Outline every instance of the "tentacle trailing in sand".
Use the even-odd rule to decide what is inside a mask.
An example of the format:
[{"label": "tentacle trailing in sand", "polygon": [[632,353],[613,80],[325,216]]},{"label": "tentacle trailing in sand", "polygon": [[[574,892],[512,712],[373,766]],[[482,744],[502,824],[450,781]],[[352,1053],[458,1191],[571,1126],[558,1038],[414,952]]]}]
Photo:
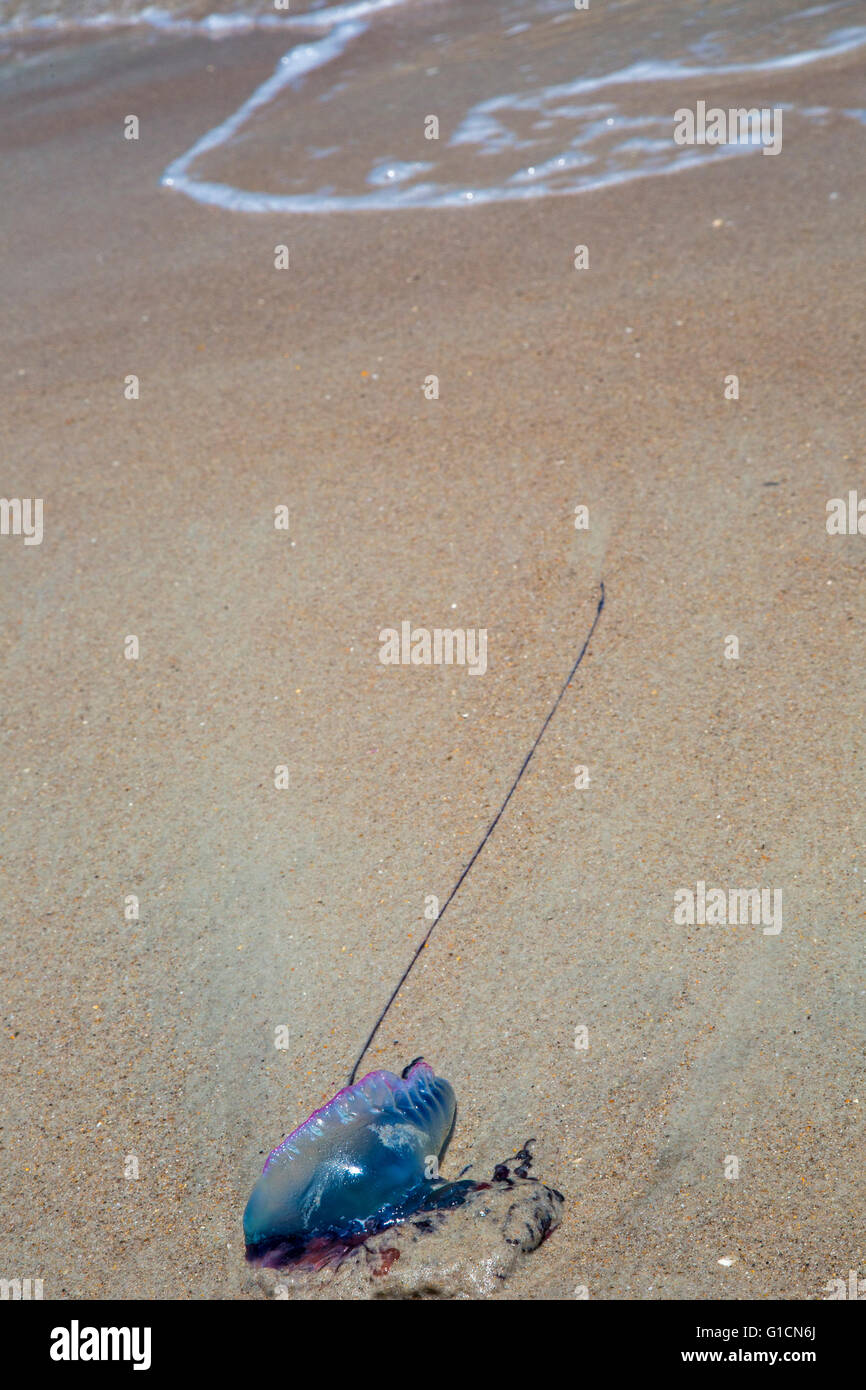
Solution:
[{"label": "tentacle trailing in sand", "polygon": [[548,712],[538,733],[497,812],[447,897],[438,915],[421,941],[379,1015],[356,1060],[349,1077],[349,1085],[353,1082],[361,1062],[406,980],[450,904],[458,892],[496,827],[522,778],[546,730],[558,708],[585,655],[600,618],[605,602],[605,588],[602,580],[596,610],[590,629],[562,687]]}]

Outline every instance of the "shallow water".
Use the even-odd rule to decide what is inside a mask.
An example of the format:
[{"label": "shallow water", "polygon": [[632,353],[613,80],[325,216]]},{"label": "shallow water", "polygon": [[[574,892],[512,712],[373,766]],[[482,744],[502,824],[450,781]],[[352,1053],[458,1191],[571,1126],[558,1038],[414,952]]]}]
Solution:
[{"label": "shallow water", "polygon": [[121,21],[158,34],[206,32],[216,40],[254,27],[285,35],[287,46],[269,77],[235,110],[170,163],[164,184],[201,201],[240,211],[310,212],[448,206],[573,194],[639,178],[678,172],[713,159],[760,155],[760,133],[732,133],[719,145],[675,143],[674,112],[682,104],[774,110],[780,137],[794,138],[801,124],[839,119],[866,124],[861,106],[794,103],[785,99],[785,76],[826,67],[866,45],[864,6],[857,0],[805,6],[777,0],[695,4],[685,0],[613,0],[580,12],[558,0],[359,0],[333,7],[295,5],[288,14],[256,0],[240,8],[236,0],[185,0],[145,8],[121,0],[110,10],[93,0],[59,6],[56,0],[10,0],[0,8],[7,47],[18,36],[90,27],[101,33]]}]

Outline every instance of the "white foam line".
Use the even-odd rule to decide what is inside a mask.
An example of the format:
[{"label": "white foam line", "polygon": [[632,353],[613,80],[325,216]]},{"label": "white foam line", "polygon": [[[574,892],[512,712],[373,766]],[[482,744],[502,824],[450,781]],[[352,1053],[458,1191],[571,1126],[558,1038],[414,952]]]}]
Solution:
[{"label": "white foam line", "polygon": [[184,154],[170,164],[162,175],[161,182],[201,201],[211,202],[219,201],[226,206],[241,206],[205,195],[203,190],[218,189],[256,198],[261,195],[245,195],[227,185],[207,184],[188,177],[187,171],[192,162],[202,154],[223,144],[240,128],[254,111],[267,104],[281,91],[304,75],[327,63],[344,51],[351,41],[364,31],[365,25],[350,21],[337,26],[333,33],[309,44],[298,45],[282,57],[276,69],[230,117],[207,133]]},{"label": "white foam line", "polygon": [[308,12],[303,15],[294,16],[290,22],[301,27],[315,27],[328,26],[366,17],[378,12],[405,4],[407,0],[355,0],[355,3],[344,4],[313,12]]},{"label": "white foam line", "polygon": [[0,25],[0,37],[21,37],[29,34],[70,33],[124,28],[147,27],[163,32],[183,34],[201,34],[214,38],[230,37],[240,33],[259,30],[296,29],[328,29],[348,21],[362,18],[405,4],[407,0],[354,0],[354,2],[296,15],[286,13],[257,15],[241,13],[212,14],[199,19],[186,18],[167,11],[158,6],[148,6],[132,14],[122,15],[107,11],[97,15],[69,18],[57,14],[10,21]]},{"label": "white foam line", "polygon": [[667,174],[751,152],[751,146],[730,145],[718,147],[711,153],[678,154],[668,166],[602,174],[581,184],[580,188],[556,188],[544,183],[518,187],[498,186],[486,189],[446,189],[434,184],[420,184],[408,189],[391,188],[361,195],[308,194],[284,195],[242,190],[226,184],[184,178],[179,182],[165,177],[163,181],[178,187],[196,201],[234,211],[265,213],[319,214],[325,212],[385,211],[410,208],[443,209],[497,203],[523,201],[595,191],[643,178]]},{"label": "white foam line", "polygon": [[675,62],[640,62],[595,78],[578,79],[573,82],[554,85],[527,96],[501,95],[476,105],[469,114],[486,113],[504,108],[536,110],[540,98],[545,103],[563,97],[582,95],[605,88],[638,83],[649,83],[788,71],[852,51],[866,45],[866,27],[858,26],[835,31],[823,47],[756,62],[729,64],[717,66],[685,66]]}]

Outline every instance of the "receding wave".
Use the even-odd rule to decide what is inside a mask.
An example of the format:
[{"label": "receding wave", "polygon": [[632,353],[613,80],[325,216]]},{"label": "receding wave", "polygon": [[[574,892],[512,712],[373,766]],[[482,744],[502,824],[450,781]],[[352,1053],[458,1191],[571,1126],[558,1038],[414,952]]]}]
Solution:
[{"label": "receding wave", "polygon": [[779,111],[789,135],[802,123],[866,119],[861,101],[788,101],[778,85],[787,76],[844,59],[866,47],[866,25],[843,22],[863,13],[859,0],[840,0],[798,8],[786,0],[733,0],[727,4],[672,0],[567,11],[558,0],[356,0],[277,11],[272,0],[177,1],[159,7],[118,0],[110,11],[91,0],[61,7],[53,0],[0,0],[0,32],[11,35],[138,26],[158,34],[205,35],[215,40],[261,29],[285,36],[289,45],[271,73],[237,109],[172,160],[162,176],[165,187],[204,203],[241,212],[307,213],[462,206],[569,195],[758,153],[754,137],[730,139],[713,147],[677,144],[673,138],[673,108],[696,97]]}]

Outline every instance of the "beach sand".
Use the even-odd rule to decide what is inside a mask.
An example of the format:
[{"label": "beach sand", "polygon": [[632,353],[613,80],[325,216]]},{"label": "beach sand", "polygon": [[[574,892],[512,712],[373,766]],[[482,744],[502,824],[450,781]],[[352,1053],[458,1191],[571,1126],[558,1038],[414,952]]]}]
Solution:
[{"label": "beach sand", "polygon": [[[239,1218],[266,1151],[344,1083],[362,1042],[425,929],[425,896],[444,900],[519,768],[588,631],[603,579],[608,600],[591,648],[508,809],[392,1009],[364,1064],[399,1069],[421,1052],[457,1090],[459,1122],[442,1172],[486,1166],[535,1137],[536,1173],[566,1196],[562,1225],[502,1289],[501,1298],[822,1298],[827,1281],[863,1267],[863,739],[866,540],[826,534],[825,502],[862,485],[864,130],[849,120],[799,128],[778,158],[751,156],[587,195],[449,211],[251,218],[201,206],[158,184],[165,165],[238,106],[286,47],[267,33],[215,43],[125,35],[58,47],[52,63],[22,64],[0,89],[4,187],[3,495],[44,498],[43,544],[2,536],[4,1045],[2,1055],[3,1272],[44,1280],[44,1297],[227,1298],[249,1295]],[[383,667],[378,633],[401,623],[487,629],[489,669]],[[675,925],[674,893],[697,885],[783,889],[783,927]],[[862,64],[849,57],[786,80],[786,93],[811,102],[862,86]],[[127,112],[142,116],[140,142],[121,139]],[[274,270],[276,244],[290,245],[290,270]],[[577,243],[590,246],[590,270],[573,269]],[[140,377],[140,400],[124,400],[126,375]],[[739,375],[740,400],[723,398],[727,374]],[[290,507],[288,534],[272,524],[279,504]],[[441,379],[438,401],[420,389],[431,372]],[[573,527],[578,504],[590,507],[589,531]]]}]

